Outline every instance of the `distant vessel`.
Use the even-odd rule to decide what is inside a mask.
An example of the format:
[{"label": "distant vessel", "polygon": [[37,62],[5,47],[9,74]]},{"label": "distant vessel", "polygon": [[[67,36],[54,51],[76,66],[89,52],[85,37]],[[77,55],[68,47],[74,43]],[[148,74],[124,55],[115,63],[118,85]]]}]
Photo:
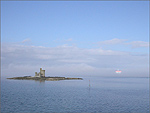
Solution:
[{"label": "distant vessel", "polygon": [[114,72],[118,73],[121,73],[123,71],[120,71],[119,69]]}]

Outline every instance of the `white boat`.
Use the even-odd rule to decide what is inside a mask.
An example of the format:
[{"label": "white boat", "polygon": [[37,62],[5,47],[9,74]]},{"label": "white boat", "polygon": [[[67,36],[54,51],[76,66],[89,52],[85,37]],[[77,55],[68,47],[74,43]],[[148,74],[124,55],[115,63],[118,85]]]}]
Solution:
[{"label": "white boat", "polygon": [[114,71],[117,73],[121,73],[122,71],[118,69],[119,70]]}]

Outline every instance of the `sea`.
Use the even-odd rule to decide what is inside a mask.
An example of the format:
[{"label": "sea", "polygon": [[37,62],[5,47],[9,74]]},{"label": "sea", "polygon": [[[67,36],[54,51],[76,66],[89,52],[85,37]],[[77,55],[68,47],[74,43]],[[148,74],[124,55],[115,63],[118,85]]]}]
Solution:
[{"label": "sea", "polygon": [[72,80],[50,81],[45,81],[23,80],[14,80],[6,79],[6,77],[1,77],[1,113],[19,113],[26,112],[31,113],[35,113],[66,112],[90,112],[119,113],[117,112],[127,113],[131,112],[138,113],[150,113],[149,101],[150,103],[149,92],[149,77],[110,77],[88,76],[82,76],[83,80]]}]

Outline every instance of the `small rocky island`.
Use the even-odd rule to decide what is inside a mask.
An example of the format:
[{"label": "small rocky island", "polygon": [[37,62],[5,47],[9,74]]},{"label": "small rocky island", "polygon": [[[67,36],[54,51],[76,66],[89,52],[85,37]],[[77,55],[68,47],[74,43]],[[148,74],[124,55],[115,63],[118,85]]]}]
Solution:
[{"label": "small rocky island", "polygon": [[82,80],[82,78],[75,78],[61,77],[45,77],[45,70],[42,70],[42,68],[40,68],[40,72],[39,73],[35,72],[35,76],[31,77],[33,76],[16,77],[10,78],[6,78],[9,79],[22,80],[31,80],[44,81],[52,81],[65,80]]}]

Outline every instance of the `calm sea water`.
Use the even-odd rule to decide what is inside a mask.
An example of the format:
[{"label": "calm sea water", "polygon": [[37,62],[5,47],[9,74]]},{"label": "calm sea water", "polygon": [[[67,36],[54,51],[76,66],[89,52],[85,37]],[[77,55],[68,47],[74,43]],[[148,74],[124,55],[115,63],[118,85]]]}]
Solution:
[{"label": "calm sea water", "polygon": [[53,81],[47,81],[43,82],[28,80],[8,80],[4,78],[1,79],[1,112],[145,112],[149,113],[149,78],[136,78],[114,77],[116,78],[110,77],[83,77],[83,80],[75,80]]}]

